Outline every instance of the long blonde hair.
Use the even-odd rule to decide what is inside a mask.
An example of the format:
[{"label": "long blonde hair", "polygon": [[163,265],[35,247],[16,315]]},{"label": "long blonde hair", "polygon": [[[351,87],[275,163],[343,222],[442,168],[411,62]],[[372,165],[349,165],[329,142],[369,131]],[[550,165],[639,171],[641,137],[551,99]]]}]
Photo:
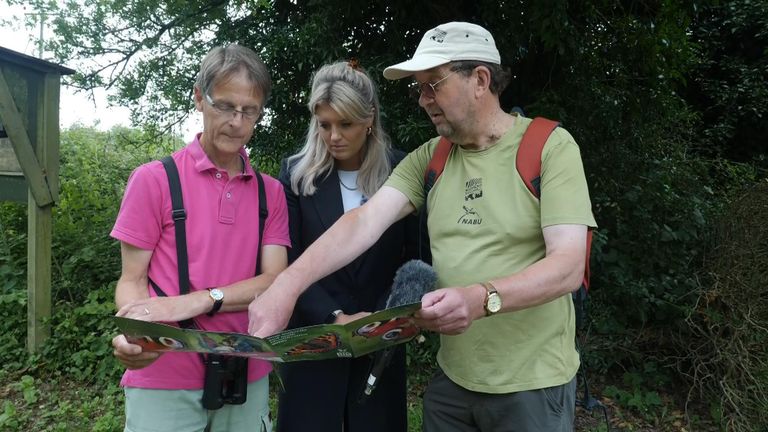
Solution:
[{"label": "long blonde hair", "polygon": [[305,143],[301,151],[289,158],[289,166],[293,165],[291,180],[291,187],[295,194],[312,195],[316,190],[316,181],[320,178],[325,179],[333,171],[334,159],[328,151],[320,135],[318,121],[314,114],[319,105],[326,104],[344,118],[353,122],[363,122],[372,118],[371,133],[366,136],[366,141],[361,149],[362,163],[358,173],[357,185],[365,196],[370,197],[379,189],[391,172],[389,157],[391,146],[390,139],[381,127],[379,103],[375,87],[371,79],[355,62],[339,62],[323,66],[313,75],[312,88],[308,107],[311,115]]}]

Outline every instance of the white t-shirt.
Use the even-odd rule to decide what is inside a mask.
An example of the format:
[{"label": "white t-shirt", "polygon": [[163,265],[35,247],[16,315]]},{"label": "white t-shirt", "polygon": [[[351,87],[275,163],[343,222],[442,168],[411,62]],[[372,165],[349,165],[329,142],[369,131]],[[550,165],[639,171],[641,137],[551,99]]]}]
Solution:
[{"label": "white t-shirt", "polygon": [[339,185],[342,197],[344,210],[346,212],[358,207],[368,200],[366,198],[359,189],[357,182],[358,170],[352,171],[337,170],[340,183]]}]

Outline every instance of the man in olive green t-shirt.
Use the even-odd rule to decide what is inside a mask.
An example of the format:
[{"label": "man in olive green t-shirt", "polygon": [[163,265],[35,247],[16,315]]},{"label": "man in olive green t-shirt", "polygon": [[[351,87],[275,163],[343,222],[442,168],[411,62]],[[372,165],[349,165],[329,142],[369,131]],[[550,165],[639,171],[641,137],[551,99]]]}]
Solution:
[{"label": "man in olive green t-shirt", "polygon": [[441,175],[427,198],[424,194],[424,174],[439,137],[429,141],[403,159],[384,186],[362,207],[346,214],[273,282],[273,286],[250,306],[250,332],[257,335],[269,335],[285,326],[296,298],[312,282],[345,265],[370,246],[392,223],[426,205],[432,256],[440,288],[425,295],[417,317],[420,327],[441,333],[441,346],[437,358],[440,368],[424,395],[424,431],[569,431],[573,429],[575,377],[580,362],[574,346],[574,311],[570,293],[578,288],[583,278],[587,229],[595,225],[578,147],[569,133],[558,127],[549,137],[542,153],[541,202],[527,190],[515,168],[517,148],[531,120],[502,111],[498,98],[508,82],[508,74],[500,67],[500,58],[491,34],[475,24],[452,22],[426,32],[412,59],[384,69],[384,76],[389,79],[414,78],[419,95],[419,105],[427,112],[439,135],[448,138],[454,145]]}]

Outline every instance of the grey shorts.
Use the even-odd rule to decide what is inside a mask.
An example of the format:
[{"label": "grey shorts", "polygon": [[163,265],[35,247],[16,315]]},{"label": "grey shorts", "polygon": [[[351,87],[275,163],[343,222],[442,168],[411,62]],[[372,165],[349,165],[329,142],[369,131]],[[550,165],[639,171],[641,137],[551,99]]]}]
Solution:
[{"label": "grey shorts", "polygon": [[[246,403],[239,405],[224,405],[221,409],[210,411],[201,406],[202,390],[164,390],[133,388],[124,388],[126,421],[124,432],[218,432],[233,431],[256,432],[271,432],[272,428],[268,403],[269,395],[268,376],[248,384]],[[210,421],[210,429],[206,428]]]},{"label": "grey shorts", "polygon": [[574,430],[576,378],[564,385],[535,390],[503,394],[492,394],[470,391],[452,382],[442,371],[438,370],[428,386],[423,400],[423,432],[570,432]]}]

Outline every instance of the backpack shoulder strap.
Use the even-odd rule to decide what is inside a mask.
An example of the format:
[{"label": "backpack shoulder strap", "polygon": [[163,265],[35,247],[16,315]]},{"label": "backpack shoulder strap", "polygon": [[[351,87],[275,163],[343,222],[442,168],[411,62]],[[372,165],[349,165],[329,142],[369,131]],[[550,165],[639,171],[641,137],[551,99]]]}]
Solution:
[{"label": "backpack shoulder strap", "polygon": [[429,193],[439,177],[442,173],[453,145],[447,138],[441,137],[435,149],[425,172],[424,184],[425,198]]},{"label": "backpack shoulder strap", "polygon": [[558,122],[541,117],[535,117],[524,133],[516,158],[516,167],[519,174],[528,189],[537,199],[540,198],[541,168],[541,159],[543,148],[552,132],[559,124]]},{"label": "backpack shoulder strap", "polygon": [[259,214],[259,230],[258,245],[256,263],[256,269],[255,274],[258,275],[261,273],[261,252],[263,240],[263,235],[265,226],[265,222],[269,214],[267,204],[267,200],[263,178],[260,172],[256,171],[255,174],[258,184]]},{"label": "backpack shoulder strap", "polygon": [[[172,206],[172,216],[174,223],[176,243],[177,261],[179,288],[180,296],[189,293],[189,276],[187,246],[185,224],[186,216],[186,211],[184,207],[181,187],[178,170],[172,156],[165,156],[161,161],[165,170],[168,179]],[[179,321],[179,325],[184,328],[194,328],[194,322],[191,318],[187,320]],[[162,297],[166,295],[155,282],[150,280],[151,284],[158,295]]]},{"label": "backpack shoulder strap", "polygon": [[[535,117],[524,133],[516,159],[516,168],[521,178],[530,192],[539,200],[541,195],[541,161],[543,148],[552,132],[559,126],[558,122],[541,117]],[[577,307],[583,308],[589,288],[590,274],[590,267],[589,263],[593,233],[592,229],[588,229],[586,243],[586,259],[584,273],[581,287],[572,294],[577,302]],[[577,320],[583,320],[585,313],[577,311]],[[578,322],[579,327],[583,324]]]},{"label": "backpack shoulder strap", "polygon": [[425,202],[422,210],[419,214],[418,253],[421,260],[431,264],[431,254],[429,237],[427,231],[427,211],[426,200],[431,190],[442,173],[444,169],[449,155],[452,149],[453,145],[446,137],[441,137],[436,146],[424,174],[424,198]]}]

